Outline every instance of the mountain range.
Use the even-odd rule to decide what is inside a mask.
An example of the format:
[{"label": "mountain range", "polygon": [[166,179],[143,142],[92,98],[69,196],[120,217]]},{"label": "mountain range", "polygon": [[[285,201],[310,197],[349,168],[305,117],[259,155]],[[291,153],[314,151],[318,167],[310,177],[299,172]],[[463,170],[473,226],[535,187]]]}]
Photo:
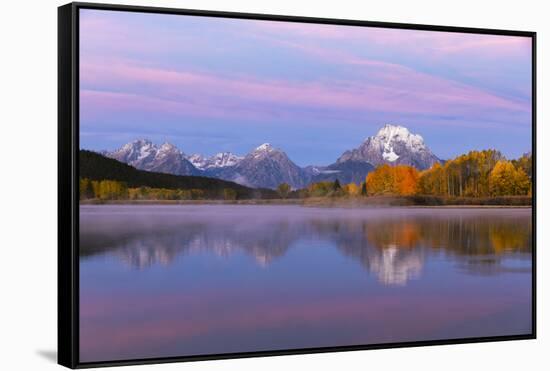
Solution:
[{"label": "mountain range", "polygon": [[295,164],[284,151],[267,143],[262,144],[243,157],[229,152],[221,152],[209,157],[198,154],[187,155],[171,143],[157,145],[148,140],[142,139],[129,143],[114,151],[102,151],[103,155],[112,158],[141,170],[179,175],[205,176],[235,182],[250,187],[275,189],[280,183],[288,183],[294,189],[301,188],[313,182],[338,179],[342,183],[354,182],[359,183],[364,180],[366,175],[377,166],[384,164],[400,164],[413,166],[421,170],[427,169],[441,160],[431,152],[420,135],[411,133],[408,129],[402,126],[387,124],[380,129],[376,135],[367,138],[356,148],[346,151],[332,164],[325,166],[308,166],[303,168]]}]

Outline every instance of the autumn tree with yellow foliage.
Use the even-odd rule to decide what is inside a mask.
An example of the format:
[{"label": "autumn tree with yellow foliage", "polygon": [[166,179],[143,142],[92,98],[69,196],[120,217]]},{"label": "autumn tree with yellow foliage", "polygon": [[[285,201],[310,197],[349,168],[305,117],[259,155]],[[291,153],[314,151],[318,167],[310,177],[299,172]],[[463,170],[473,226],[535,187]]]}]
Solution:
[{"label": "autumn tree with yellow foliage", "polygon": [[96,198],[104,200],[124,199],[128,199],[129,195],[128,187],[125,182],[109,180],[100,180],[102,181],[91,180],[87,178],[80,178],[80,185],[79,189],[80,193],[80,199],[87,199]]},{"label": "autumn tree with yellow foliage", "polygon": [[395,182],[394,175],[394,171],[392,170],[392,166],[384,164],[378,167],[367,175],[365,183],[366,183],[367,195],[389,195],[396,194]]},{"label": "autumn tree with yellow foliage", "polygon": [[345,193],[350,196],[359,196],[361,192],[361,188],[355,183],[350,183],[348,184],[347,184],[342,187]]},{"label": "autumn tree with yellow foliage", "polygon": [[505,160],[500,151],[490,150],[483,151],[472,151],[468,153],[457,157],[442,164],[436,163],[429,169],[424,171],[420,174],[419,189],[420,194],[444,196],[471,197],[485,197],[490,196],[489,181],[489,177],[490,173],[498,161]]},{"label": "autumn tree with yellow foliage", "polygon": [[444,195],[447,193],[445,169],[443,167],[440,163],[435,163],[431,168],[420,173],[420,175],[417,190],[418,188],[418,193],[426,195]]},{"label": "autumn tree with yellow foliage", "polygon": [[529,178],[522,168],[515,168],[513,164],[509,161],[499,161],[492,170],[489,177],[489,185],[491,196],[520,195],[528,195],[531,187]]},{"label": "autumn tree with yellow foliage", "polygon": [[386,164],[378,167],[366,176],[367,195],[426,195],[450,197],[486,197],[530,195],[531,191],[531,182],[530,177],[524,169],[531,170],[530,160],[527,154],[519,160],[507,161],[500,152],[493,150],[486,150],[482,151],[472,151],[468,153],[447,161],[443,164],[437,163],[425,171],[419,172],[413,167],[404,165],[391,166]]}]

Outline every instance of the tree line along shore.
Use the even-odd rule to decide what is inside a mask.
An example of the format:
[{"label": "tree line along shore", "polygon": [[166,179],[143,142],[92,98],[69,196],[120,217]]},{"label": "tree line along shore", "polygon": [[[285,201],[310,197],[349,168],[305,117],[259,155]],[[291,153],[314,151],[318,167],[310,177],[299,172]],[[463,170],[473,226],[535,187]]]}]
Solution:
[{"label": "tree line along shore", "polygon": [[[506,160],[498,151],[492,150],[472,151],[441,164],[437,163],[427,170],[419,171],[414,167],[406,165],[381,165],[367,175],[364,181],[359,184],[354,183],[342,184],[338,180],[317,182],[300,189],[292,189],[287,183],[281,183],[276,190],[260,189],[253,189],[230,182],[207,178],[178,176],[143,172],[111,159],[123,167],[117,171],[110,171],[111,177],[102,177],[101,172],[88,172],[91,176],[81,173],[79,190],[81,200],[86,203],[103,202],[192,201],[198,202],[207,201],[253,203],[278,203],[333,204],[337,203],[416,205],[530,205],[532,190],[532,155],[525,155],[516,160]],[[164,178],[200,178],[202,181],[184,179],[168,182],[151,181],[147,178],[150,174]],[[145,178],[142,182],[136,182],[134,178]],[[139,176],[133,176],[132,172],[137,172]]]}]

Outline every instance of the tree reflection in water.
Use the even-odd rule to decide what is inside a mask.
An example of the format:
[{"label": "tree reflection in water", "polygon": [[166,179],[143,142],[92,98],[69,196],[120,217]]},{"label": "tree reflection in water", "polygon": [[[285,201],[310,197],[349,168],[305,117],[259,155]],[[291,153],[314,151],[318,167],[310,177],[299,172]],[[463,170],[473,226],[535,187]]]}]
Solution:
[{"label": "tree reflection in water", "polygon": [[529,260],[531,252],[531,210],[387,209],[355,210],[258,207],[202,207],[158,208],[158,213],[141,207],[137,212],[124,212],[105,205],[99,209],[81,210],[80,252],[82,260],[101,253],[115,256],[134,268],[143,269],[156,264],[168,265],[175,259],[198,253],[212,253],[222,257],[228,257],[237,252],[244,252],[253,257],[261,266],[268,267],[274,259],[282,258],[299,240],[328,242],[344,255],[358,261],[364,269],[377,277],[383,285],[404,285],[411,279],[420,275],[427,256],[440,256],[455,261],[458,268],[470,274],[490,274],[518,269],[504,266],[503,259],[511,254]]}]

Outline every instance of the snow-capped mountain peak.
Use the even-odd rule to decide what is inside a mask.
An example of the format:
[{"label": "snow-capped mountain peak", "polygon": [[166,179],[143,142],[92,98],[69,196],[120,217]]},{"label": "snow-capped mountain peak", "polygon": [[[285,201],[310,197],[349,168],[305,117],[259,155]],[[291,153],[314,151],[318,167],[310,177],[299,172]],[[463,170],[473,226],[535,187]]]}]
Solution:
[{"label": "snow-capped mountain peak", "polygon": [[133,142],[128,143],[122,147],[133,146],[131,145],[138,146],[152,146],[153,144],[150,140],[142,138],[143,139],[138,139],[133,141]]},{"label": "snow-capped mountain peak", "polygon": [[159,149],[163,151],[176,151],[181,152],[176,146],[170,143],[166,142],[162,144]]},{"label": "snow-capped mountain peak", "polygon": [[360,161],[367,162],[375,166],[386,163],[395,164],[404,164],[414,166],[420,169],[425,169],[429,167],[439,160],[425,144],[422,136],[412,133],[405,127],[399,125],[387,124],[380,128],[375,136],[368,137],[359,147],[350,151],[346,151],[336,162],[341,163],[347,161]]},{"label": "snow-capped mountain peak", "polygon": [[106,156],[128,164],[138,169],[144,170],[182,175],[198,175],[199,171],[185,158],[183,152],[178,149],[175,145],[169,143],[165,143],[159,146],[146,139],[139,139],[124,145],[118,150],[111,152],[105,151]]},{"label": "snow-capped mountain peak", "polygon": [[410,131],[405,127],[398,125],[388,124],[386,124],[377,132],[376,137],[383,138],[387,138],[400,137],[405,138],[411,135]]},{"label": "snow-capped mountain peak", "polygon": [[183,156],[184,154],[174,145],[170,143],[163,143],[158,149],[156,155],[156,157],[161,158],[172,155],[179,155]]},{"label": "snow-capped mountain peak", "polygon": [[222,174],[223,179],[234,181],[247,186],[270,188],[274,189],[282,183],[286,183],[295,189],[304,186],[307,175],[304,170],[291,161],[283,150],[274,147],[269,143],[264,143],[254,149],[243,158],[238,164]]},{"label": "snow-capped mountain peak", "polygon": [[264,143],[262,144],[256,148],[255,148],[254,152],[269,152],[274,150],[273,146],[269,143]]},{"label": "snow-capped mountain peak", "polygon": [[124,158],[125,162],[128,161],[136,161],[152,156],[155,150],[154,146],[150,140],[144,139],[138,139],[124,145],[117,150],[113,152],[109,152],[112,156],[109,157],[115,157]]},{"label": "snow-capped mountain peak", "polygon": [[207,160],[208,159],[200,154],[193,154],[188,156],[187,155],[187,160],[191,162],[195,167],[199,169],[203,169]]},{"label": "snow-capped mountain peak", "polygon": [[244,158],[234,154],[230,152],[221,152],[209,157],[205,157],[199,154],[194,154],[186,158],[196,167],[202,170],[220,168],[234,166]]},{"label": "snow-capped mountain peak", "polygon": [[255,158],[262,158],[271,154],[275,153],[280,152],[279,150],[274,148],[270,143],[264,143],[254,149],[249,155]]},{"label": "snow-capped mountain peak", "polygon": [[417,134],[413,134],[405,127],[397,125],[387,124],[378,131],[375,137],[376,138],[383,142],[384,146],[389,149],[393,141],[398,141],[407,143],[410,148],[415,149],[425,148],[424,140],[421,136]]},{"label": "snow-capped mountain peak", "polygon": [[220,152],[210,158],[211,162],[211,167],[223,167],[232,166],[236,165],[239,161],[243,159],[243,157],[239,156],[236,155],[230,152]]},{"label": "snow-capped mountain peak", "polygon": [[413,134],[405,127],[397,125],[386,124],[379,130],[375,136],[375,138],[382,142],[383,148],[382,158],[388,162],[396,162],[400,157],[394,150],[393,142],[397,141],[407,143],[411,149],[416,150],[421,147],[424,147],[423,138],[419,135]]}]

